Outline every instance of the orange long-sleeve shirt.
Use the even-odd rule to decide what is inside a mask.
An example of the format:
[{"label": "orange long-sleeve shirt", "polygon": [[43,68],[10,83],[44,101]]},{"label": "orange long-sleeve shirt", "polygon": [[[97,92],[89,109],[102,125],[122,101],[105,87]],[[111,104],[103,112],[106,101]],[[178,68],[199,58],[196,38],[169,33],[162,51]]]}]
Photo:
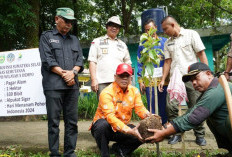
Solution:
[{"label": "orange long-sleeve shirt", "polygon": [[111,126],[114,131],[126,132],[127,129],[131,129],[126,125],[130,122],[132,115],[132,109],[134,109],[136,114],[141,118],[143,119],[147,117],[149,113],[149,111],[144,107],[139,90],[135,87],[131,85],[129,85],[125,93],[122,90],[117,84],[118,83],[114,82],[112,84],[107,87],[102,91],[100,95],[98,107],[94,117],[93,122],[94,123],[99,119],[106,119]]}]

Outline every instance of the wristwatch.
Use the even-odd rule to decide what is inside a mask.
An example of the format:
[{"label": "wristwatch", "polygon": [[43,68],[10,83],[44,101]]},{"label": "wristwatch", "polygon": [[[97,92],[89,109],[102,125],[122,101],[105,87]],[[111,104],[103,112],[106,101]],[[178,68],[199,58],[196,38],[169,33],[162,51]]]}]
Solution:
[{"label": "wristwatch", "polygon": [[73,70],[74,75],[78,75],[78,71],[74,69]]}]

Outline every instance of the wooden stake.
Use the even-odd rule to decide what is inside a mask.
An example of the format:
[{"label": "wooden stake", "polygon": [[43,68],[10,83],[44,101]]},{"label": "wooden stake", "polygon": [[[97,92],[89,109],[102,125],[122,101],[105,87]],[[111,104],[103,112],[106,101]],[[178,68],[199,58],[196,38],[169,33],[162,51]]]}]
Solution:
[{"label": "wooden stake", "polygon": [[[186,155],[185,142],[185,137],[184,133],[181,133],[182,145],[182,156],[185,157]],[[181,116],[182,114],[181,104],[179,104],[178,107],[179,108],[178,115]]]},{"label": "wooden stake", "polygon": [[219,82],[224,90],[226,101],[229,114],[229,117],[231,125],[231,130],[232,128],[232,98],[231,93],[228,82],[227,81],[224,75],[221,75],[219,78]]},{"label": "wooden stake", "polygon": [[[155,112],[158,116],[159,114],[158,105],[158,101],[157,86],[157,79],[155,76],[154,81],[154,90],[155,96],[154,94],[155,104]],[[157,153],[157,157],[160,157],[160,154],[159,143],[156,143]]]}]

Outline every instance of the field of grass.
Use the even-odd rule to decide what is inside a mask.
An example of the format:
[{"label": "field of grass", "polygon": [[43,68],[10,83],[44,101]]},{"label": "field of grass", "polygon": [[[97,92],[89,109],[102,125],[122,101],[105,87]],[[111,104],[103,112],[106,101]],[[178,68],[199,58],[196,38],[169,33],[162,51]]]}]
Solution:
[{"label": "field of grass", "polygon": [[[49,157],[49,152],[47,152],[47,149],[41,150],[37,148],[33,148],[25,150],[20,148],[20,146],[6,146],[6,148],[2,149],[0,147],[0,157]],[[97,97],[95,93],[89,93],[83,97],[79,97],[78,110],[79,119],[92,119],[94,115],[97,108]],[[223,155],[223,152],[218,152],[217,150],[211,151],[210,152],[206,150],[195,150],[187,152],[186,153],[186,157],[218,157],[222,156],[226,157],[228,155]],[[138,149],[130,156],[133,157],[155,157],[157,156],[155,148],[154,149],[148,148],[143,148],[143,147]],[[76,155],[79,157],[100,157],[99,151],[98,150],[94,150],[90,149],[92,150],[76,150]],[[161,152],[160,157],[181,157],[182,155],[180,150],[168,150],[162,149]],[[146,99],[147,98],[143,95],[142,94],[142,99],[144,103],[145,106],[147,106]],[[133,120],[139,120],[138,116],[133,113],[132,121]],[[116,157],[112,153],[111,157]],[[44,116],[43,119],[46,120],[46,116]]]},{"label": "field of grass", "polygon": [[[31,150],[33,151],[27,150],[21,150],[20,147],[15,147],[11,146],[6,149],[0,150],[0,157],[49,157],[49,153],[47,152],[42,151],[40,152],[36,152],[36,150]],[[195,151],[186,152],[186,157],[229,157],[228,155],[221,153],[216,150],[217,151],[213,151],[207,152],[209,151],[205,151],[193,150]],[[139,148],[132,154],[131,153],[131,157],[155,157],[157,156],[156,151],[155,149]],[[93,150],[77,150],[76,153],[77,157],[100,157],[100,153]],[[160,157],[182,157],[182,155],[180,152],[176,151],[165,150],[161,150],[161,152]],[[117,157],[113,154],[111,154],[111,157]]]}]

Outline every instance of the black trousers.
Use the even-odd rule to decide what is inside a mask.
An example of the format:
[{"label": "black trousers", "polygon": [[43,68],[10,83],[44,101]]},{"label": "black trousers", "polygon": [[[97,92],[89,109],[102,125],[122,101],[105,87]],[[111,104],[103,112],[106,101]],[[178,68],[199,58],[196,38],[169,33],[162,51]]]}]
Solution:
[{"label": "black trousers", "polygon": [[[98,119],[93,125],[91,129],[91,132],[96,141],[97,144],[101,152],[101,156],[104,157],[110,157],[109,148],[108,143],[109,145],[109,141],[116,141],[119,146],[122,150],[125,155],[127,155],[131,153],[136,149],[142,144],[142,142],[138,140],[135,136],[129,135],[119,132],[114,132],[112,129],[111,125],[104,119]],[[129,128],[134,128],[135,126],[131,124],[127,126],[131,127]]]},{"label": "black trousers", "polygon": [[59,152],[59,127],[61,111],[63,110],[63,115],[65,128],[64,143],[64,154],[62,154],[66,157],[76,157],[74,151],[76,147],[77,136],[78,130],[77,124],[78,118],[78,109],[77,111],[78,103],[78,98],[79,90],[72,90],[68,89],[70,90],[58,90],[44,91],[44,92],[46,99],[47,114],[48,120],[48,140],[49,144],[50,156],[61,156]]}]

